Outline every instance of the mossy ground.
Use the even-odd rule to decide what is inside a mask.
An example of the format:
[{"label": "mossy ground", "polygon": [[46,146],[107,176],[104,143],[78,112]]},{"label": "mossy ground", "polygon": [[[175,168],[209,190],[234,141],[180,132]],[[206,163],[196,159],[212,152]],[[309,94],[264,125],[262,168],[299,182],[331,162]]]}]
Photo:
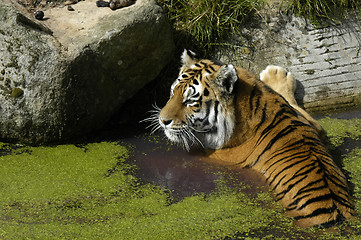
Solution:
[{"label": "mossy ground", "polygon": [[[18,145],[0,144],[0,174],[0,239],[316,239],[355,239],[360,239],[361,222],[357,219],[343,224],[331,230],[313,229],[300,229],[292,225],[292,221],[284,216],[278,203],[274,202],[271,193],[261,192],[256,196],[250,196],[239,190],[248,187],[241,183],[229,185],[226,181],[234,181],[231,176],[216,181],[217,188],[210,194],[198,194],[184,198],[176,202],[172,201],[168,191],[159,186],[142,182],[137,175],[137,167],[129,158],[130,150],[120,144],[112,142],[99,142],[79,146],[71,145],[62,145],[51,147],[30,147]],[[343,159],[343,168],[349,173],[356,201],[356,211],[360,214],[361,182],[361,148],[356,148],[347,152]],[[348,137],[343,128],[339,136],[334,126],[326,123],[335,121],[326,119],[320,121],[326,130],[340,142],[340,138]],[[347,127],[358,126],[359,120],[347,120]],[[357,127],[356,131],[349,134],[360,137]],[[143,151],[136,148],[130,151]],[[163,151],[172,151],[168,148]]]}]

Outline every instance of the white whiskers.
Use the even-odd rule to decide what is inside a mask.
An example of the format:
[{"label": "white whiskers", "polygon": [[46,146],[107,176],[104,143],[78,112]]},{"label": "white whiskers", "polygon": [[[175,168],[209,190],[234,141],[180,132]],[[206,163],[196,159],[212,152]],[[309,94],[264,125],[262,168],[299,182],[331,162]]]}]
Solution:
[{"label": "white whiskers", "polygon": [[144,119],[139,122],[150,122],[150,123],[146,128],[146,129],[151,128],[151,134],[153,134],[158,130],[162,127],[161,126],[159,122],[159,115],[161,110],[160,106],[159,108],[156,104],[153,104],[154,110],[150,110],[149,113],[151,113],[150,117]]},{"label": "white whiskers", "polygon": [[[204,146],[200,139],[195,135],[195,131],[197,133],[204,133],[208,131],[206,131],[196,130],[196,129],[188,125],[183,125],[181,128],[177,129],[164,129],[168,134],[172,136],[172,139],[168,136],[169,139],[182,145],[188,152],[193,144],[198,144],[202,146],[204,149]],[[159,121],[159,116],[161,109],[155,104],[153,105],[154,109],[149,111],[149,113],[151,113],[150,117],[144,119],[139,122],[150,122],[150,123],[146,128],[146,129],[151,128],[151,134],[153,134],[160,129],[162,129],[162,127]],[[190,123],[189,119],[187,117],[187,121]]]},{"label": "white whiskers", "polygon": [[196,131],[195,129],[189,126],[188,125],[186,129],[185,127],[185,132],[190,140],[195,144],[198,143],[204,148],[204,146],[202,142],[200,140],[192,131],[192,130]]}]

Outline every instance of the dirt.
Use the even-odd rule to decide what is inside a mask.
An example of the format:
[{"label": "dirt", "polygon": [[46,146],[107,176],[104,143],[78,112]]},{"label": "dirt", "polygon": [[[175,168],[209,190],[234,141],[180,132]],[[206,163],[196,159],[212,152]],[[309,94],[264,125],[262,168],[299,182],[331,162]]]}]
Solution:
[{"label": "dirt", "polygon": [[67,0],[52,0],[48,1],[44,0],[18,0],[17,3],[24,7],[29,13],[32,13],[39,10],[45,10],[51,8],[62,6],[64,7],[66,2],[67,3],[75,4],[79,2],[79,0],[65,1]]}]

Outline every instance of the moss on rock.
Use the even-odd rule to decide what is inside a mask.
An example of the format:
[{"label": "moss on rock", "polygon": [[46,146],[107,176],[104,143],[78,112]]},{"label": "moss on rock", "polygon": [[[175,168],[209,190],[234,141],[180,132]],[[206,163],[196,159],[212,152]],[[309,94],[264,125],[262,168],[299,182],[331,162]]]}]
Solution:
[{"label": "moss on rock", "polygon": [[17,98],[23,95],[24,91],[21,89],[16,87],[12,89],[11,94],[12,97]]}]

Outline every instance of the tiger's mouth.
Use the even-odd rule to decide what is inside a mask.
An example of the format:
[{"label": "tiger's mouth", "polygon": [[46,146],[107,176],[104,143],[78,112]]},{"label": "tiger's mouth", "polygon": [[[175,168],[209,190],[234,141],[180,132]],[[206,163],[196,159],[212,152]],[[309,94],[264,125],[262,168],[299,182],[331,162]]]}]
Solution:
[{"label": "tiger's mouth", "polygon": [[194,145],[200,145],[204,147],[199,135],[193,128],[187,125],[183,125],[183,126],[176,129],[170,128],[165,126],[161,126],[166,136],[169,140],[173,142],[178,143],[184,147],[187,151],[189,151],[191,146]]},{"label": "tiger's mouth", "polygon": [[154,106],[154,110],[151,110],[151,116],[141,121],[142,122],[150,122],[147,128],[151,128],[151,134],[152,134],[159,130],[163,130],[167,138],[171,141],[177,143],[181,145],[189,152],[191,145],[201,145],[204,149],[204,143],[200,139],[204,140],[205,134],[212,132],[213,128],[199,130],[197,126],[190,126],[191,121],[187,122],[183,122],[183,124],[177,124],[176,126],[165,122],[160,120],[160,114],[161,108],[155,105]]}]

